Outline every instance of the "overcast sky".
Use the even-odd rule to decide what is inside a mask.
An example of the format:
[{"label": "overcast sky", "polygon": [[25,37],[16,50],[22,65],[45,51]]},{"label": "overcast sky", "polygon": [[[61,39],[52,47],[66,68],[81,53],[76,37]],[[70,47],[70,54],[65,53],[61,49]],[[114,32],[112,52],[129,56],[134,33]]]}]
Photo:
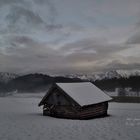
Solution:
[{"label": "overcast sky", "polygon": [[19,73],[23,73],[40,72],[52,74],[86,73],[90,73],[98,71],[117,69],[140,69],[140,0],[0,0],[0,71]]}]

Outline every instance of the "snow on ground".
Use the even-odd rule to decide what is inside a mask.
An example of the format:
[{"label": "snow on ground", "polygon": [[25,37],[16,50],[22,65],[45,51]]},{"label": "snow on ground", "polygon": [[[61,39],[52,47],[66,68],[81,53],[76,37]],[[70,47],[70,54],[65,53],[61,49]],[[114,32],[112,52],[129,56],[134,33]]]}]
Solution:
[{"label": "snow on ground", "polygon": [[0,100],[0,140],[140,140],[140,104],[118,103],[109,103],[109,112],[110,116],[108,117],[89,120],[72,120],[60,119],[44,116],[42,116],[42,109],[37,106],[40,100],[41,100],[41,96],[35,95],[32,96],[28,94],[22,94],[18,95],[19,94],[7,97],[1,97]]}]

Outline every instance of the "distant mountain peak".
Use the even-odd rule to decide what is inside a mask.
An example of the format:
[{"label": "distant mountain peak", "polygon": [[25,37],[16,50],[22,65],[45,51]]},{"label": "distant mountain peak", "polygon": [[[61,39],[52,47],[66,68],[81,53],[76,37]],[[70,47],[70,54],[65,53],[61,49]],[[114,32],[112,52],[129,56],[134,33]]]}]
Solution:
[{"label": "distant mountain peak", "polygon": [[18,75],[13,73],[4,72],[0,72],[0,82],[5,83],[9,82],[11,80],[16,78],[17,76],[18,78]]}]

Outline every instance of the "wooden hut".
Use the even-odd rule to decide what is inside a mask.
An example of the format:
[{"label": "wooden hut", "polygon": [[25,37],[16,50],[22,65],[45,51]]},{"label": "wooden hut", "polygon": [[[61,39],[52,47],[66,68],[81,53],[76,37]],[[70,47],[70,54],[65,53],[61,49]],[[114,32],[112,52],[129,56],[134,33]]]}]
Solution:
[{"label": "wooden hut", "polygon": [[39,106],[42,106],[43,104],[43,115],[47,115],[55,117],[65,118],[74,119],[88,119],[97,117],[106,116],[107,114],[108,105],[108,101],[112,99],[102,91],[90,82],[84,82],[80,83],[57,83],[52,86],[48,91],[39,104]]}]

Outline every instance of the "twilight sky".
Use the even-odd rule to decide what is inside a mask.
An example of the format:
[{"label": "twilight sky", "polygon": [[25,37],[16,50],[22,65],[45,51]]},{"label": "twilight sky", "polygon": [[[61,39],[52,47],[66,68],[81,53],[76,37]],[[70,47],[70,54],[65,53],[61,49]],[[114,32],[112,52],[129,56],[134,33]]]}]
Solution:
[{"label": "twilight sky", "polygon": [[0,0],[0,71],[4,71],[18,73],[22,73],[39,72],[53,74],[85,73],[90,73],[98,71],[117,69],[140,69],[140,0]]}]

